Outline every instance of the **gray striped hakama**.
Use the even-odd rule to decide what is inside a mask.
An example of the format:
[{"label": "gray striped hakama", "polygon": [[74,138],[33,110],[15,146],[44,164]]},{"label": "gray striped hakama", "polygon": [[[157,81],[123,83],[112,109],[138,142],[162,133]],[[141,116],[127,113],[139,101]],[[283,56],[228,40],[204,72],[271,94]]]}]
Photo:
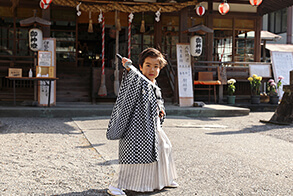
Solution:
[{"label": "gray striped hakama", "polygon": [[115,176],[111,185],[120,189],[133,190],[131,191],[144,192],[153,191],[157,189],[161,189],[171,184],[177,176],[177,174],[174,161],[172,157],[172,147],[171,143],[162,128],[161,129],[159,118],[157,117],[158,120],[156,133],[158,137],[158,143],[159,161],[147,164],[119,164],[119,172]]}]

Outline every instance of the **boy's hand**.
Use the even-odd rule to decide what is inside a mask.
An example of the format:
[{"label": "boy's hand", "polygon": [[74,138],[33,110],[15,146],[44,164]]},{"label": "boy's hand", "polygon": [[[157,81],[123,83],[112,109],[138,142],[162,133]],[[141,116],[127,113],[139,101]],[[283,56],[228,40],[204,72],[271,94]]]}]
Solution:
[{"label": "boy's hand", "polygon": [[122,59],[122,63],[124,67],[125,67],[128,72],[130,69],[128,66],[132,64],[132,61],[130,59],[123,57]]}]

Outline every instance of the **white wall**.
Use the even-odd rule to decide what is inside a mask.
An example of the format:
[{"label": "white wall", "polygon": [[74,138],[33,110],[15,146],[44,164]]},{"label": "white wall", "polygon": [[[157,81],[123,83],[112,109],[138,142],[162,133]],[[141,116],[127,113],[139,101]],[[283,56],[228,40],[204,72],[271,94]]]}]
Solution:
[{"label": "white wall", "polygon": [[[287,42],[287,33],[282,33],[277,35],[283,36],[281,37],[283,38],[278,41],[274,42],[275,41],[269,42],[266,43],[282,44],[286,44]],[[268,14],[267,14],[263,16],[262,29],[263,30],[269,31],[268,30]],[[288,13],[288,17],[287,20],[291,20],[289,21],[293,22],[293,14],[290,16]],[[291,41],[292,39],[291,44],[293,44],[293,34],[291,34]],[[293,9],[293,6],[289,7],[291,8],[287,8],[289,9]],[[293,26],[292,24],[292,28],[291,32],[293,32]],[[289,13],[289,11],[287,12]]]}]

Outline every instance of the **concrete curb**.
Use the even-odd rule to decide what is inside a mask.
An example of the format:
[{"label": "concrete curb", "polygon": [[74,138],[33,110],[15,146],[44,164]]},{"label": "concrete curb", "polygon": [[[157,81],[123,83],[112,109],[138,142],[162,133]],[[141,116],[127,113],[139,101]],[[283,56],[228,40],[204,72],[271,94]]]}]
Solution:
[{"label": "concrete curb", "polygon": [[[74,105],[72,106],[57,106],[48,108],[46,107],[19,107],[21,106],[13,107],[0,107],[0,117],[33,117],[56,118],[64,118],[85,117],[106,116],[110,116],[112,112],[113,105],[94,105],[78,106]],[[239,116],[248,115],[250,111],[249,109],[229,106],[219,105],[207,105],[203,107],[181,107],[170,105],[166,107],[166,111],[167,115],[178,116],[201,117],[220,117]]]}]

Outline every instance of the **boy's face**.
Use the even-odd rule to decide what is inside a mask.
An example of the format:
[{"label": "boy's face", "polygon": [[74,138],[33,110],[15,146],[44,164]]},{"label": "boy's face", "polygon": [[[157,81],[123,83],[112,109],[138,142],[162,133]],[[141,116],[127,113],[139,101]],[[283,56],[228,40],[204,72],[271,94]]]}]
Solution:
[{"label": "boy's face", "polygon": [[154,58],[148,57],[147,58],[146,57],[142,66],[140,64],[140,69],[144,76],[145,75],[150,81],[155,82],[155,80],[158,76],[160,71],[160,63],[158,58]]}]

